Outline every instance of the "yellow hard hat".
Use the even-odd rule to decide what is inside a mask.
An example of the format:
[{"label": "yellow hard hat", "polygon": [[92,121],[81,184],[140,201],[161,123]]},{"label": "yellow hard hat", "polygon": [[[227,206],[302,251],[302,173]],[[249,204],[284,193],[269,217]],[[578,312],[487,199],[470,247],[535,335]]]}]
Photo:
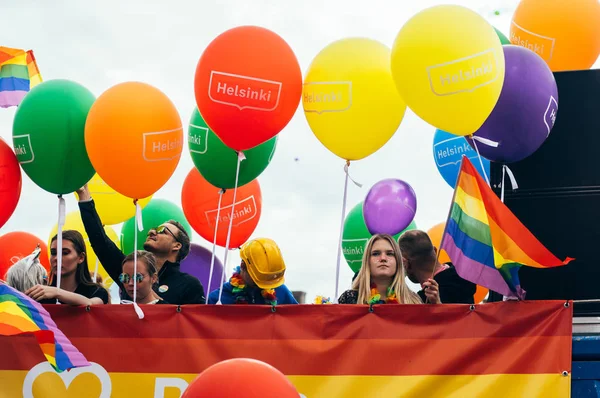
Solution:
[{"label": "yellow hard hat", "polygon": [[284,275],[286,267],[279,248],[273,240],[266,238],[258,238],[245,243],[240,249],[240,256],[246,265],[248,273],[259,288],[266,289],[273,289],[281,286],[284,282]]}]

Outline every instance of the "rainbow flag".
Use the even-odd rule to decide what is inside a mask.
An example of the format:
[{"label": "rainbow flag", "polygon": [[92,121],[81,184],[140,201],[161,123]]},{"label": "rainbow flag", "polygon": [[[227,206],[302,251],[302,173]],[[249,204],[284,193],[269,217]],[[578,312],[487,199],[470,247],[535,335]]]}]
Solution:
[{"label": "rainbow flag", "polygon": [[[572,358],[573,305],[562,300],[505,302],[476,305],[474,310],[467,305],[374,305],[372,314],[367,305],[281,305],[273,313],[270,306],[258,305],[187,306],[179,313],[174,305],[148,305],[144,308],[145,318],[140,321],[126,305],[98,305],[88,312],[63,306],[48,306],[48,311],[82,352],[93,361],[93,366],[68,372],[81,375],[66,388],[30,370],[39,363],[31,355],[32,345],[17,338],[13,343],[0,335],[0,396],[81,397],[85,396],[118,398],[168,396],[180,396],[190,382],[209,366],[233,358],[251,358],[268,363],[283,372],[295,386],[300,398],[371,398],[420,397],[435,398],[496,397],[570,397]],[[221,396],[244,396],[243,387],[232,378],[232,384],[223,387]],[[267,384],[258,396],[272,398]]]},{"label": "rainbow flag", "polygon": [[47,360],[58,373],[71,368],[90,365],[83,355],[77,350],[57,327],[46,310],[40,304],[8,285],[0,283],[0,335],[9,336],[33,333]]},{"label": "rainbow flag", "polygon": [[540,268],[547,268],[565,265],[573,259],[560,260],[544,247],[537,239],[499,199],[478,173],[467,157],[463,156],[458,181],[455,188],[454,196],[441,245],[451,259],[458,273],[462,278],[509,297],[525,298],[525,292],[520,285],[518,273],[521,266]]},{"label": "rainbow flag", "polygon": [[33,87],[42,82],[41,76],[32,50],[27,51],[0,46],[0,107],[5,108],[19,105],[24,97]]}]

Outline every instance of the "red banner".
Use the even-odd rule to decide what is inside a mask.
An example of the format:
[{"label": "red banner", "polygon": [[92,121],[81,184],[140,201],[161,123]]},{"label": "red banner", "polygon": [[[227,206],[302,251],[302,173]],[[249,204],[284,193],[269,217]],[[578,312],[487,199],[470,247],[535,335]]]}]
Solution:
[{"label": "red banner", "polygon": [[377,305],[372,313],[367,306],[339,305],[306,305],[278,306],[274,313],[269,306],[174,306],[166,305],[142,306],[146,317],[140,321],[130,305],[93,306],[89,309],[65,306],[45,306],[60,329],[93,365],[89,367],[56,374],[45,360],[34,337],[0,337],[0,397],[178,397],[192,379],[210,365],[234,357],[254,358],[271,364],[288,376],[305,398],[328,397],[396,397],[403,396],[458,397],[486,396],[569,397],[571,378],[572,306],[556,301],[526,301],[476,305]]}]

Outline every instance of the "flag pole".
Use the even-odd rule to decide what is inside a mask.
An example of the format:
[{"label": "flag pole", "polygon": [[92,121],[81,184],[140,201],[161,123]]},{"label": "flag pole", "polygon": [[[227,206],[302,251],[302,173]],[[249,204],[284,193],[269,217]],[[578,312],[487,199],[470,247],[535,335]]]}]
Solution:
[{"label": "flag pole", "polygon": [[439,260],[440,253],[442,249],[445,237],[445,233],[448,225],[448,221],[451,215],[453,205],[455,201],[458,183],[463,169],[463,162],[466,157],[464,154],[461,159],[461,165],[456,179],[454,191],[446,220],[445,227],[443,232],[441,241],[437,251],[436,260],[433,266],[432,275],[432,280],[435,274],[435,270]]}]

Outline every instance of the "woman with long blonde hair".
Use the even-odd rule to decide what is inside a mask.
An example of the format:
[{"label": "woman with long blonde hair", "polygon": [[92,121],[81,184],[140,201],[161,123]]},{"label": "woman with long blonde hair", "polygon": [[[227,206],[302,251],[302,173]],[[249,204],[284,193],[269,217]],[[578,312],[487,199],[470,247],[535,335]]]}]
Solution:
[{"label": "woman with long blonde hair", "polygon": [[[406,275],[399,246],[392,236],[385,234],[375,234],[367,243],[363,257],[361,268],[353,283],[352,289],[344,292],[337,301],[341,304],[379,304],[386,303],[409,304],[423,304],[421,298],[407,286],[405,281]],[[437,283],[433,280],[426,290],[426,295],[429,303],[440,303]]]}]

